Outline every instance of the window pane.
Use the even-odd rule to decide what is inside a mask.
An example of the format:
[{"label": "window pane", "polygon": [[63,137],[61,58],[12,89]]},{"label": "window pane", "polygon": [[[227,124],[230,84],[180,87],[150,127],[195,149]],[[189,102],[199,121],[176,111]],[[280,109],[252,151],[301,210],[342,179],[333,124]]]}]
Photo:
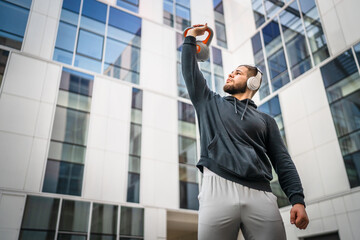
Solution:
[{"label": "window pane", "polygon": [[[358,151],[360,151],[360,128],[359,130],[339,139],[340,148],[342,152],[343,156],[354,153]],[[358,117],[357,118],[358,120]]]},{"label": "window pane", "polygon": [[94,203],[93,206],[92,214],[91,229],[91,233],[113,234],[117,234],[117,226],[118,206],[101,204]]},{"label": "window pane", "polygon": [[119,29],[115,27],[108,25],[108,30],[107,35],[109,40],[110,37],[111,39],[121,41],[123,44],[130,45],[138,47],[141,47],[141,38],[140,36],[133,33],[128,32],[124,30]]},{"label": "window pane", "polygon": [[130,33],[137,34],[135,35],[141,36],[141,18],[135,16],[117,9],[110,7],[109,21],[109,25],[126,31]]},{"label": "window pane", "polygon": [[140,184],[140,174],[128,172],[128,181],[127,198],[127,202],[130,202],[139,203]]},{"label": "window pane", "polygon": [[347,77],[333,85],[327,88],[326,90],[329,103],[331,103],[356,91],[360,88],[360,77],[358,72],[356,72],[351,75]]},{"label": "window pane", "polygon": [[67,200],[63,200],[62,205],[60,221],[59,227],[59,231],[82,232],[86,233],[88,230],[90,203],[88,202],[77,201]]},{"label": "window pane", "polygon": [[91,71],[98,73],[102,72],[101,71],[101,61],[92,59],[90,58],[79,55],[76,55],[75,57],[74,66],[75,66]]},{"label": "window pane", "polygon": [[176,5],[176,10],[175,8],[176,14],[176,29],[183,31],[185,28],[190,26],[190,9],[177,4]]},{"label": "window pane", "polygon": [[77,144],[85,146],[87,141],[88,128],[89,118],[89,114],[61,107],[56,107],[55,117],[54,122],[52,134],[52,139],[62,142]]},{"label": "window pane", "polygon": [[93,76],[79,72],[64,68],[62,73],[60,85],[60,89],[75,93],[79,93],[79,94],[88,96],[92,96],[93,82]]},{"label": "window pane", "polygon": [[135,88],[133,88],[132,93],[132,108],[138,109],[142,109],[143,97],[143,91],[139,89]]},{"label": "window pane", "polygon": [[120,67],[112,65],[106,64],[104,64],[104,70],[103,74],[109,76],[129,82],[136,84],[139,84],[139,73],[137,72]]},{"label": "window pane", "polygon": [[275,91],[290,81],[288,76],[287,65],[285,59],[284,51],[282,45],[282,41],[281,39],[279,26],[276,21],[272,21],[262,29],[266,53],[267,53],[268,63],[271,80],[273,91]]},{"label": "window pane", "polygon": [[131,122],[134,123],[141,124],[142,122],[142,110],[134,109],[132,109],[131,112]]},{"label": "window pane", "polygon": [[106,22],[107,6],[107,5],[95,0],[85,0],[87,1],[83,1],[82,14],[83,15],[93,19],[101,22],[104,23]]},{"label": "window pane", "polygon": [[310,54],[307,47],[304,30],[302,24],[298,7],[296,1],[280,13],[280,21],[282,25],[282,29],[287,51],[287,54],[291,71],[294,79],[299,76],[311,68]]},{"label": "window pane", "polygon": [[255,24],[257,28],[262,25],[265,21],[265,14],[263,5],[262,0],[252,0],[252,6],[255,20]]},{"label": "window pane", "polygon": [[116,236],[103,235],[97,234],[91,234],[90,236],[90,240],[115,240],[117,239]]},{"label": "window pane", "polygon": [[220,41],[226,42],[227,41],[226,38],[226,30],[225,25],[219,22],[215,22],[215,26],[216,34],[217,39]]},{"label": "window pane", "polygon": [[179,136],[178,140],[179,142],[179,148],[178,146],[179,152],[179,162],[184,163],[192,164],[195,165],[197,161],[197,154],[196,139],[189,138],[185,137]]},{"label": "window pane", "polygon": [[267,18],[269,19],[273,17],[284,5],[283,1],[281,0],[264,0],[265,8],[267,14]]},{"label": "window pane", "polygon": [[124,0],[117,0],[117,6],[119,6],[136,13],[138,13],[139,8],[139,4],[138,1]]},{"label": "window pane", "polygon": [[139,125],[131,124],[130,133],[130,151],[129,149],[130,154],[138,156],[142,155],[141,154],[141,126]]},{"label": "window pane", "polygon": [[345,156],[344,159],[346,170],[351,188],[353,188],[359,186],[360,186],[360,152],[355,152],[355,153]]},{"label": "window pane", "polygon": [[53,240],[55,236],[55,231],[48,231],[30,230],[21,230],[20,233],[19,240],[35,240],[33,239],[40,240]]},{"label": "window pane", "polygon": [[196,210],[200,209],[199,208],[199,204],[198,200],[199,188],[197,183],[193,183],[185,182],[180,181],[180,208]]},{"label": "window pane", "polygon": [[57,61],[70,65],[72,64],[72,60],[73,54],[72,52],[64,51],[57,48],[55,48],[53,58],[53,60]]},{"label": "window pane", "polygon": [[129,156],[129,164],[128,171],[134,173],[139,173],[140,175],[140,157],[133,156]]},{"label": "window pane", "polygon": [[197,172],[198,174],[198,169],[194,166],[184,164],[180,164],[179,167],[179,177],[180,181],[187,182],[199,183],[198,182],[198,177]]},{"label": "window pane", "polygon": [[80,8],[81,0],[64,0],[63,3],[63,9],[67,9],[76,13],[79,13]]},{"label": "window pane", "polygon": [[75,13],[71,11],[64,9],[62,9],[60,18],[61,22],[67,23],[76,27],[78,23],[78,19],[79,17],[78,13]]},{"label": "window pane", "polygon": [[83,175],[83,171],[84,165],[63,162],[48,160],[47,163],[45,175],[44,179],[43,192],[57,193],[73,195],[81,196],[82,184]]},{"label": "window pane", "polygon": [[1,88],[3,76],[5,71],[6,66],[9,54],[9,52],[4,50],[0,49],[0,88]]},{"label": "window pane", "polygon": [[196,138],[196,125],[193,123],[186,122],[182,121],[178,121],[178,134],[184,136],[191,138]]},{"label": "window pane", "polygon": [[63,143],[51,141],[50,143],[49,154],[48,158],[54,160],[58,160],[76,163],[84,163],[85,159],[85,155],[86,149],[85,147],[78,146],[70,144]]},{"label": "window pane", "polygon": [[122,207],[121,208],[120,229],[120,235],[133,236],[144,236],[144,209],[140,208]]},{"label": "window pane", "polygon": [[[31,229],[46,230],[55,230],[59,207],[59,199],[49,198],[45,197],[31,196],[27,196],[23,218],[21,228]],[[24,233],[24,239],[28,238],[25,236],[31,236],[36,235],[43,236],[42,238],[47,235],[47,232],[40,233],[34,233],[28,232],[30,233]]]},{"label": "window pane", "polygon": [[80,30],[79,32],[79,36],[77,49],[77,53],[79,53],[92,58],[100,60],[102,59],[103,40],[103,36],[97,35],[84,30]]},{"label": "window pane", "polygon": [[86,17],[82,16],[81,18],[80,25],[80,29],[85,30],[83,29],[90,30],[88,31],[103,36],[104,36],[105,32],[105,24],[96,20]]},{"label": "window pane", "polygon": [[60,233],[59,232],[57,240],[58,239],[59,240],[86,240],[87,238],[87,236],[86,235],[70,234]]},{"label": "window pane", "polygon": [[211,59],[213,59],[213,63],[219,65],[219,66],[223,66],[222,57],[222,53],[220,49],[213,47],[212,48],[212,54],[213,58]]},{"label": "window pane", "polygon": [[312,51],[315,64],[316,65],[321,62],[325,59],[329,57],[329,53],[328,51],[326,39],[323,31],[320,19],[316,5],[314,0],[300,0],[300,5],[304,20],[306,30],[307,34],[310,44],[311,51]]},{"label": "window pane", "polygon": [[178,101],[178,120],[187,121],[185,122],[195,123],[195,112],[194,107],[190,104],[189,104],[182,102]]},{"label": "window pane", "polygon": [[57,105],[74,109],[83,111],[90,112],[91,104],[91,98],[89,97],[61,90],[59,90]]},{"label": "window pane", "polygon": [[70,53],[72,53],[74,49],[74,45],[76,36],[76,32],[77,30],[76,26],[60,21],[58,31],[56,43],[56,47],[62,49],[60,50],[65,50],[69,52]]},{"label": "window pane", "polygon": [[[0,44],[1,44],[18,49],[20,49],[21,45],[24,35],[29,13],[29,10],[7,2],[0,1]],[[11,21],[8,20],[11,19]]]},{"label": "window pane", "polygon": [[354,50],[358,61],[360,64],[360,43],[358,43],[358,44],[354,46]]}]

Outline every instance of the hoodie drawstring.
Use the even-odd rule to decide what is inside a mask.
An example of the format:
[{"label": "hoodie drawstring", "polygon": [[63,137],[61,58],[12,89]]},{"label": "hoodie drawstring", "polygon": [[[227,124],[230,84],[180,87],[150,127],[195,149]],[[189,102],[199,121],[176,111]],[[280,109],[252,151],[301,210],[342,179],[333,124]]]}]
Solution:
[{"label": "hoodie drawstring", "polygon": [[237,115],[237,102],[235,98],[234,99],[234,104],[235,112]]},{"label": "hoodie drawstring", "polygon": [[247,99],[245,108],[241,117],[241,120],[243,120],[244,115],[247,109],[248,104],[249,100],[250,99]]}]

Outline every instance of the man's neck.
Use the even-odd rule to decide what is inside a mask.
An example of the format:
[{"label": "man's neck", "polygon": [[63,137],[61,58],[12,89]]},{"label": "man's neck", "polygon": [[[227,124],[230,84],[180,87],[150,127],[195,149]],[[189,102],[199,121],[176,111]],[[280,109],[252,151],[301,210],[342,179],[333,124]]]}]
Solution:
[{"label": "man's neck", "polygon": [[246,91],[245,93],[239,93],[233,94],[231,95],[239,100],[250,99],[252,98],[252,97],[250,92]]}]

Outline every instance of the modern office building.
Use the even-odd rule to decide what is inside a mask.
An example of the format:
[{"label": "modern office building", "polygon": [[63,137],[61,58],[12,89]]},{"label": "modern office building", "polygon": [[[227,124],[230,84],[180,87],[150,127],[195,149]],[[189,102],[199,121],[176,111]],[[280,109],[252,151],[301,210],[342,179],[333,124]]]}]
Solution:
[{"label": "modern office building", "polygon": [[262,86],[254,98],[260,110],[274,117],[302,180],[310,223],[306,230],[299,230],[290,224],[290,205],[281,189],[275,172],[271,185],[277,197],[288,239],[331,239],[354,240],[360,237],[360,30],[360,1],[355,0],[64,0],[0,0],[0,240],[31,239],[146,239],[191,240],[197,238],[197,224],[198,196],[202,177],[195,165],[200,156],[199,136],[195,111],[191,104],[181,73],[180,56],[183,38],[181,31],[192,24],[207,23],[215,33],[210,49],[210,60],[199,64],[210,89],[223,95],[222,86],[227,75],[241,63],[255,63],[264,73]]}]

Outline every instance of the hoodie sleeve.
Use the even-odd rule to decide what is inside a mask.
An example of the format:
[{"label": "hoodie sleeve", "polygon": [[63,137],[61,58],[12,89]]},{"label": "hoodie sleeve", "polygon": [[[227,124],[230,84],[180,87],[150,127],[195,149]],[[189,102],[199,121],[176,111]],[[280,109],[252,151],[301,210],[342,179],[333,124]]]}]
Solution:
[{"label": "hoodie sleeve", "polygon": [[184,78],[189,95],[192,102],[195,106],[208,97],[211,92],[206,83],[206,81],[199,69],[196,57],[196,38],[192,36],[187,36],[184,41],[181,58],[182,73]]},{"label": "hoodie sleeve", "polygon": [[297,171],[295,166],[281,137],[280,132],[275,120],[273,118],[269,117],[267,122],[268,126],[267,139],[267,147],[268,155],[273,166],[275,170],[278,175],[279,182],[281,187],[285,193],[289,200],[292,205],[299,203],[305,206],[303,190],[300,178]]}]

